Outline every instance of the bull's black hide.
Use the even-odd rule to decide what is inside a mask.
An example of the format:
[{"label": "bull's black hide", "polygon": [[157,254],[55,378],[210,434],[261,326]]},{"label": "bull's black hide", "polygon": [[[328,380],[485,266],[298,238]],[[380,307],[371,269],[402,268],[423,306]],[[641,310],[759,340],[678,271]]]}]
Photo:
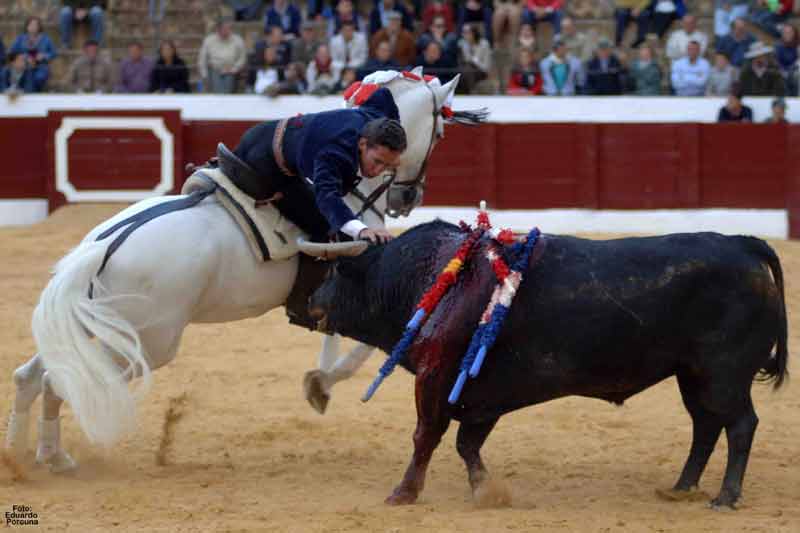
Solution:
[{"label": "bull's black hide", "polygon": [[[787,375],[787,331],[781,265],[773,250],[764,241],[751,237],[698,233],[599,241],[546,234],[547,246],[541,259],[527,271],[504,327],[477,380],[468,380],[458,404],[451,407],[446,400],[473,331],[496,281],[482,253],[468,266],[421,331],[403,366],[416,374],[418,421],[413,459],[403,481],[388,501],[395,503],[413,502],[422,488],[426,464],[452,418],[461,422],[456,443],[474,489],[488,476],[479,457],[480,448],[501,414],[566,395],[588,396],[618,403],[674,374],[694,425],[691,453],[674,489],[687,490],[696,486],[723,427],[731,452],[721,490],[713,504],[733,506],[741,494],[741,485],[757,421],[750,395],[751,382],[758,376],[773,379],[777,388]],[[416,227],[385,246],[369,250],[360,257],[338,260],[333,273],[312,298],[311,308],[318,316],[324,313],[326,329],[390,351],[400,337],[415,304],[453,254],[465,235],[456,227],[439,221]]]}]

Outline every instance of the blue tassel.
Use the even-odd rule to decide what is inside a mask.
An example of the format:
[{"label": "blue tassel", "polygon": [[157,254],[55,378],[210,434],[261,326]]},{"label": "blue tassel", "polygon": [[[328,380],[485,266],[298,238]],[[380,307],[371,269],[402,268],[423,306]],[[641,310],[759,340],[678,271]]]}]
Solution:
[{"label": "blue tassel", "polygon": [[363,403],[369,401],[385,378],[385,376],[379,373],[374,380],[362,397],[361,400]]},{"label": "blue tassel", "polygon": [[469,371],[469,376],[474,379],[479,373],[487,352],[487,348],[484,344],[479,350],[475,359]]},{"label": "blue tassel", "polygon": [[463,369],[459,374],[456,382],[454,385],[448,398],[448,402],[453,405],[458,401],[464,385],[467,378],[467,372]]},{"label": "blue tassel", "polygon": [[425,316],[425,310],[420,307],[415,313],[411,319],[407,324],[406,329],[411,330],[415,330],[419,327],[421,322]]}]

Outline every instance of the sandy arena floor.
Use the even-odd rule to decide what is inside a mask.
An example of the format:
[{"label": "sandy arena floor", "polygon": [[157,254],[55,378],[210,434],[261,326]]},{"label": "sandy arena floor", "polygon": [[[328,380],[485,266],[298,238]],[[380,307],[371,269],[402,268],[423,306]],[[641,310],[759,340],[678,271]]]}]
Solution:
[{"label": "sandy arena floor", "polygon": [[[108,453],[88,446],[66,407],[64,411],[64,444],[82,465],[74,475],[57,476],[27,463],[26,480],[14,482],[10,471],[0,465],[0,512],[9,512],[13,504],[30,506],[39,516],[43,529],[55,531],[379,531],[481,531],[730,531],[800,532],[800,383],[792,383],[777,394],[764,385],[754,385],[756,408],[761,420],[752,452],[740,511],[717,513],[706,508],[707,497],[697,501],[665,502],[655,491],[673,485],[688,452],[692,428],[673,379],[647,390],[620,408],[594,400],[569,398],[504,416],[483,450],[489,469],[508,486],[513,496],[512,508],[479,510],[472,504],[463,465],[454,448],[454,425],[432,459],[427,486],[417,505],[392,509],[382,503],[402,475],[410,455],[415,418],[411,375],[399,370],[368,405],[358,400],[383,358],[376,355],[354,380],[339,385],[324,417],[315,413],[302,398],[301,376],[315,364],[321,337],[289,325],[281,309],[258,319],[219,325],[190,326],[176,361],[155,374],[155,386],[140,410],[140,430]],[[7,413],[13,398],[12,371],[32,354],[35,347],[29,331],[30,317],[51,266],[95,224],[118,210],[119,206],[65,207],[41,225],[0,231],[0,407]],[[800,345],[800,279],[800,243],[774,242],[785,269],[792,350]],[[719,442],[700,487],[710,495],[717,494],[727,453],[724,438]],[[179,415],[163,467],[156,464],[165,416],[172,403]],[[5,414],[0,419],[0,441],[5,439]]]}]

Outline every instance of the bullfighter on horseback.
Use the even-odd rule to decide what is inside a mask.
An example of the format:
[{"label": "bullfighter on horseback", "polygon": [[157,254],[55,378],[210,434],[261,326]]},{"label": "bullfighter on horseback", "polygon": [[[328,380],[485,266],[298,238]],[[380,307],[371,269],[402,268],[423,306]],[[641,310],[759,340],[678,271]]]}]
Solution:
[{"label": "bullfighter on horseback", "polygon": [[219,154],[222,170],[234,178],[246,193],[261,201],[270,200],[283,214],[316,240],[326,240],[329,235],[341,232],[353,238],[381,242],[391,240],[391,234],[383,228],[370,228],[360,221],[343,200],[343,196],[353,190],[362,178],[374,178],[393,169],[407,145],[406,134],[399,120],[399,111],[389,90],[382,88],[374,92],[359,108],[335,110],[299,116],[279,121],[262,122],[246,131],[233,153],[225,151]]}]

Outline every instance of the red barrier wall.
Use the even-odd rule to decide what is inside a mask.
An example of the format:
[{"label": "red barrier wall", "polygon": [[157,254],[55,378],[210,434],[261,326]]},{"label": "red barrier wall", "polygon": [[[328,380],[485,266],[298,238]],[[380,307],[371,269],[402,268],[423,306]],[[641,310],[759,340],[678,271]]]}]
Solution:
[{"label": "red barrier wall", "polygon": [[[491,207],[503,209],[530,209],[576,207],[600,209],[655,209],[720,207],[789,209],[791,236],[800,237],[800,155],[790,147],[800,145],[800,126],[678,123],[672,124],[488,124],[480,127],[448,126],[445,139],[436,146],[429,168],[425,204],[430,205],[473,205],[485,198]],[[64,116],[162,116],[175,139],[175,189],[179,188],[185,178],[183,168],[187,162],[201,163],[214,155],[218,141],[234,148],[241,136],[255,121],[181,121],[179,111],[131,112],[51,112],[49,118],[0,119],[0,142],[9,157],[0,169],[0,198],[51,197],[54,206],[64,200],[54,192],[54,134]],[[117,189],[153,187],[158,169],[158,141],[149,131],[77,131],[69,140],[69,166],[77,177],[76,187]]]}]

